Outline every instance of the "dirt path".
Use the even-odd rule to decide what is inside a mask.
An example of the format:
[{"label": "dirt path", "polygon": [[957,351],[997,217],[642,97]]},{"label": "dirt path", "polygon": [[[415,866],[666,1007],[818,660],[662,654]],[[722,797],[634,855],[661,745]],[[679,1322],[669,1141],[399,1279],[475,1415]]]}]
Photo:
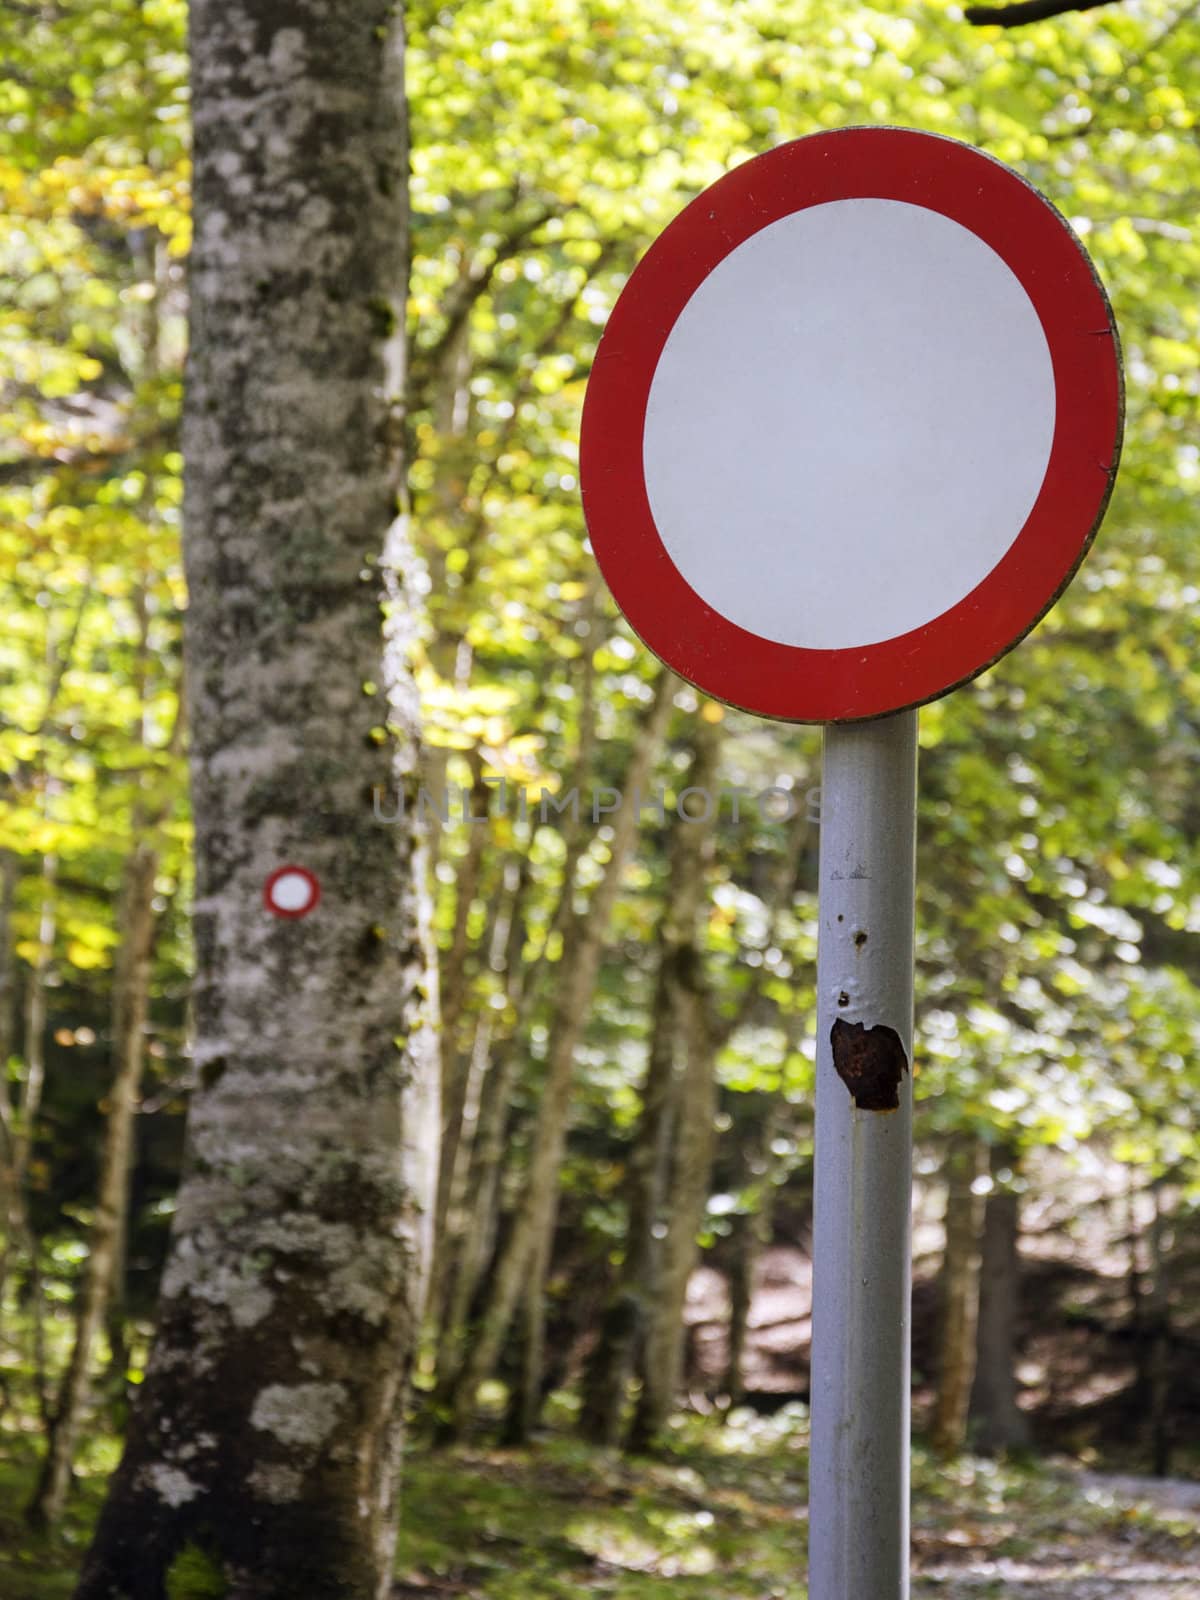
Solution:
[{"label": "dirt path", "polygon": [[933,1600],[937,1597],[993,1596],[997,1600],[1196,1600],[1200,1595],[1200,1483],[1083,1472],[1063,1474],[1068,1487],[1104,1515],[1103,1526],[1080,1530],[1051,1543],[1041,1543],[1028,1556],[987,1558],[977,1549],[964,1548],[960,1556],[944,1547],[921,1562],[913,1590],[914,1600]]}]

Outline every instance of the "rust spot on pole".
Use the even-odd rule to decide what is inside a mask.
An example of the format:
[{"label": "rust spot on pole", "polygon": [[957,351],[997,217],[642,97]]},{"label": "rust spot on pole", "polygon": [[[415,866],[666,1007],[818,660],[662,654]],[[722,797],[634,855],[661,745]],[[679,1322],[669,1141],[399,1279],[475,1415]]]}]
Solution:
[{"label": "rust spot on pole", "polygon": [[854,935],[854,943],[856,950],[860,950],[868,942],[868,932],[864,929],[858,929]]},{"label": "rust spot on pole", "polygon": [[834,1067],[859,1109],[883,1111],[899,1109],[899,1087],[909,1065],[901,1039],[893,1028],[881,1024],[868,1029],[861,1023],[849,1023],[839,1018],[832,1024],[831,1035]]}]

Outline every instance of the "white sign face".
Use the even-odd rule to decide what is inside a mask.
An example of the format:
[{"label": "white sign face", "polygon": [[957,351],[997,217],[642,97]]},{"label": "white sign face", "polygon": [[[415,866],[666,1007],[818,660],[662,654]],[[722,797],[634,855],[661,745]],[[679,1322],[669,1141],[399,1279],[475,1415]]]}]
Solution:
[{"label": "white sign face", "polygon": [[1020,532],[1042,488],[1055,431],[1056,395],[1051,354],[1036,309],[1015,273],[982,238],[936,210],[889,199],[859,198],[811,206],[764,227],[728,254],[690,297],[666,341],[649,391],[642,462],[650,507],[666,550],[694,592],[742,629],[782,645],[831,650],[874,644],[917,629],[961,601],[998,565]]}]

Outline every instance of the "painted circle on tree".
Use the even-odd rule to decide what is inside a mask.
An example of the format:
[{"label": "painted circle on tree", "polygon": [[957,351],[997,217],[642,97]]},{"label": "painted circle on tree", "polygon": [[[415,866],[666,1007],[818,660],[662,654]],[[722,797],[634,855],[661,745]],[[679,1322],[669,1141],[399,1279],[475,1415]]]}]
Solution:
[{"label": "painted circle on tree", "polygon": [[805,138],[748,161],[698,196],[652,245],[618,299],[598,349],[584,407],[580,481],[589,534],[603,574],[635,632],[666,663],[711,696],[784,721],[841,721],[876,716],[931,700],[976,675],[1019,641],[1050,607],[1081,562],[1107,504],[1119,457],[1124,401],[1116,330],[1106,296],[1083,248],[1053,206],[1010,169],[961,142],[901,129],[859,128]]},{"label": "painted circle on tree", "polygon": [[314,911],[320,899],[320,885],[315,875],[306,868],[294,865],[285,865],[274,870],[268,877],[264,886],[264,904],[271,913],[280,918],[289,919],[301,918]]}]

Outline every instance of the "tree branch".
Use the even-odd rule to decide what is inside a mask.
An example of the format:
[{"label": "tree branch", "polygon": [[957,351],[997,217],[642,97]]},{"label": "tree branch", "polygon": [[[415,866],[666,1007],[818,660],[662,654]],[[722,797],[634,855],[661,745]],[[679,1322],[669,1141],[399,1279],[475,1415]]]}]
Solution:
[{"label": "tree branch", "polygon": [[1121,2],[1121,0],[1017,0],[1014,4],[1000,6],[990,5],[973,5],[966,8],[964,14],[967,21],[974,26],[996,26],[1004,28],[1016,27],[1070,13],[1084,12],[1107,5]]}]

